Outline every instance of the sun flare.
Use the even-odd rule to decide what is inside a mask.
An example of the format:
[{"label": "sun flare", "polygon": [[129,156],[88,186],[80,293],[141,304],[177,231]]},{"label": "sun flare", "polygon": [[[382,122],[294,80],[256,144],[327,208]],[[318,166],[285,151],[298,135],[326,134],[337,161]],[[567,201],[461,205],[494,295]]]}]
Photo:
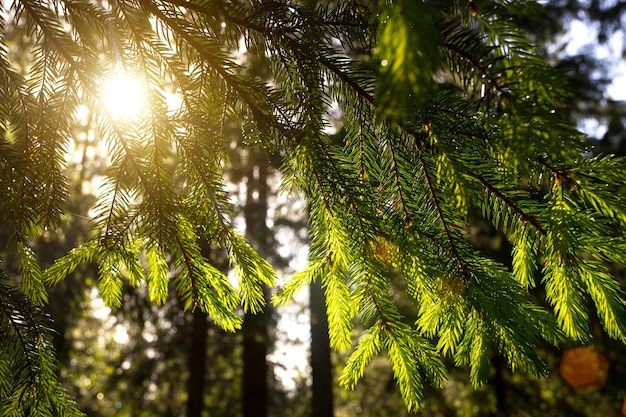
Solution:
[{"label": "sun flare", "polygon": [[143,111],[146,105],[146,95],[141,83],[138,79],[130,75],[123,74],[119,74],[110,78],[104,83],[102,93],[103,104],[106,110],[113,118],[121,120],[126,120],[134,118],[140,115]]}]

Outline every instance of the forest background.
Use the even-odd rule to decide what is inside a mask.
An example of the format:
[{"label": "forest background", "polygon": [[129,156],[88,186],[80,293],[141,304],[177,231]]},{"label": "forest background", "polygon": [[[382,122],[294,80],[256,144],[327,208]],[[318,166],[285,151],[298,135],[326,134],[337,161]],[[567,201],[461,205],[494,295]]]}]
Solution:
[{"label": "forest background", "polygon": [[[49,288],[45,311],[50,314],[54,349],[58,362],[58,379],[88,416],[283,416],[287,415],[338,416],[395,416],[419,414],[434,416],[566,416],[619,415],[626,391],[623,381],[626,369],[624,344],[608,337],[599,322],[592,321],[593,343],[612,363],[605,388],[585,394],[575,393],[556,372],[564,349],[581,344],[569,341],[557,347],[539,343],[537,349],[550,371],[547,377],[538,379],[523,372],[511,372],[502,357],[494,352],[485,385],[476,390],[466,369],[452,367],[442,389],[425,386],[422,411],[408,412],[394,379],[394,371],[386,357],[374,358],[353,391],[346,391],[336,382],[349,353],[331,352],[324,296],[320,283],[311,283],[309,297],[283,309],[271,308],[272,288],[262,287],[268,305],[258,314],[243,314],[242,331],[231,333],[220,327],[201,309],[190,311],[181,298],[169,297],[156,305],[148,288],[125,281],[121,301],[107,308],[100,299],[97,263],[89,261]],[[622,31],[625,6],[618,2],[545,1],[530,12],[513,17],[539,47],[547,62],[567,76],[572,93],[562,114],[588,133],[590,154],[626,154],[625,102],[610,98],[606,93],[614,74],[614,62],[598,59],[594,50],[611,44],[625,50]],[[252,246],[284,277],[288,277],[309,252],[304,201],[279,189],[281,161],[257,146],[250,146],[244,130],[231,123],[224,127],[229,163],[223,174],[233,202],[233,219]],[[44,269],[86,240],[93,225],[95,196],[106,169],[98,121],[87,109],[72,129],[72,145],[65,165],[70,190],[60,224],[42,231],[30,245]],[[469,236],[484,255],[509,266],[511,249],[506,237],[475,212]],[[594,29],[595,41],[573,55],[564,54],[570,38],[565,32],[574,19]],[[14,54],[27,59],[32,44],[20,25],[12,26],[10,20],[4,22],[4,42]],[[11,227],[2,227],[2,267],[10,280],[22,284],[20,260],[11,253]],[[205,241],[199,247],[214,266],[228,274],[229,264],[225,251]],[[341,141],[346,117],[338,107],[327,112],[333,139]],[[267,77],[267,64],[243,53],[240,58],[249,74],[262,78]],[[409,300],[396,300],[404,316],[414,314]],[[622,267],[610,267],[623,289],[625,276]],[[297,322],[297,329],[311,327],[310,338],[293,331],[290,322]],[[292,382],[285,377],[294,365],[301,371]],[[485,4],[469,2],[467,7],[480,9]],[[378,247],[387,257],[394,248]],[[404,285],[391,274],[392,285]]]}]

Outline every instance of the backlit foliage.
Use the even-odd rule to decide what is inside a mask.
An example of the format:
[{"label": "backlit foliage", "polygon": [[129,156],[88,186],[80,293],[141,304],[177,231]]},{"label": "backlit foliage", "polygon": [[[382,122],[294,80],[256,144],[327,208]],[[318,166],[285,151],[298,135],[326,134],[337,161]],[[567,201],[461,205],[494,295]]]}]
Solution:
[{"label": "backlit foliage", "polygon": [[[205,310],[223,328],[234,331],[242,325],[237,306],[256,312],[263,301],[262,284],[274,285],[274,272],[232,225],[233,212],[224,183],[225,125],[239,125],[249,146],[259,146],[283,159],[283,186],[304,195],[308,200],[310,263],[277,293],[275,302],[282,305],[311,280],[321,280],[326,292],[331,342],[337,348],[355,348],[340,379],[347,388],[355,385],[374,354],[387,352],[406,405],[410,410],[419,408],[424,380],[439,387],[447,375],[441,357],[452,357],[458,365],[467,366],[475,387],[487,381],[491,354],[500,351],[510,367],[541,376],[545,368],[535,349],[537,341],[589,340],[588,315],[597,313],[608,335],[626,342],[626,313],[623,293],[605,263],[626,264],[625,160],[608,156],[589,158],[582,135],[560,117],[558,108],[567,98],[567,83],[562,74],[546,66],[512,18],[539,9],[527,1],[431,1],[395,0],[377,4],[251,0],[118,0],[102,2],[82,0],[18,0],[4,3],[0,57],[0,222],[12,232],[7,247],[20,263],[22,289],[35,305],[46,302],[45,286],[56,283],[85,262],[97,261],[101,294],[110,306],[120,305],[124,281],[148,287],[152,301],[163,303],[170,279],[175,280],[178,295],[188,307]],[[84,242],[44,271],[28,244],[63,214],[67,183],[64,171],[65,152],[79,104],[91,108],[108,148],[108,173],[95,208],[92,233]],[[148,98],[147,108],[134,120],[120,120],[104,105],[102,87],[118,70],[133,74]],[[514,248],[511,269],[482,256],[469,242],[468,218],[476,210],[507,236]],[[419,319],[414,324],[403,319],[389,286],[389,270],[402,274]],[[235,285],[202,253],[200,239],[227,250],[240,285]],[[26,61],[12,55],[7,35],[10,26],[21,28],[32,44]],[[262,80],[246,74],[246,59],[268,60],[271,77]],[[338,105],[345,121],[340,135],[329,137],[329,110]],[[528,290],[539,285],[545,290],[547,307],[531,303]],[[352,325],[358,318],[369,328],[361,338],[353,340]],[[167,99],[174,94],[182,99],[173,109]]]}]

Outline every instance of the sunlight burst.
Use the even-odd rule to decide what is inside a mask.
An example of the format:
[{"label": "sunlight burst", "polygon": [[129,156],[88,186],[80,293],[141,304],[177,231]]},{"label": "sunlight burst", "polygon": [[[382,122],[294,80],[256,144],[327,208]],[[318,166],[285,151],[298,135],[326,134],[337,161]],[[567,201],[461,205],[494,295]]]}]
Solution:
[{"label": "sunlight burst", "polygon": [[127,120],[139,116],[143,111],[146,105],[146,94],[142,86],[141,81],[130,75],[123,74],[119,74],[112,77],[106,81],[103,87],[103,103],[106,110],[114,119]]}]

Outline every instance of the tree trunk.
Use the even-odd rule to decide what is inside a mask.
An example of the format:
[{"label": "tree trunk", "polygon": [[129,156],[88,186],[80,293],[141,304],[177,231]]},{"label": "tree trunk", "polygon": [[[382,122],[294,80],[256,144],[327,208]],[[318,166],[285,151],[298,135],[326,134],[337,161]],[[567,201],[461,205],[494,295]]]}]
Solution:
[{"label": "tree trunk", "polygon": [[325,298],[321,283],[315,281],[310,286],[310,305],[311,327],[311,357],[310,357],[312,372],[312,417],[334,417],[333,400],[333,381],[330,344],[328,332],[328,325],[325,306]]},{"label": "tree trunk", "polygon": [[268,366],[266,358],[269,348],[269,337],[268,330],[271,320],[271,309],[266,306],[263,311],[257,314],[245,314],[242,332],[243,332],[243,376],[242,403],[243,417],[266,417],[268,414]]},{"label": "tree trunk", "polygon": [[[269,303],[269,290],[264,287],[264,294],[266,301],[266,305],[262,311],[256,314],[245,314],[242,332],[243,336],[243,370],[242,405],[243,417],[267,417],[269,406],[268,366],[266,357],[270,350],[271,342],[270,329],[272,322],[272,309]],[[246,227],[246,236],[259,254],[267,259],[273,247],[272,234],[267,226],[266,220],[268,208],[268,163],[263,152],[252,148],[249,153],[244,175],[247,177],[244,216]]]},{"label": "tree trunk", "polygon": [[189,377],[187,383],[187,417],[201,417],[204,406],[205,376],[207,357],[207,337],[208,327],[207,314],[197,308],[192,314],[192,321],[190,339],[190,349],[188,353],[188,361]]}]

